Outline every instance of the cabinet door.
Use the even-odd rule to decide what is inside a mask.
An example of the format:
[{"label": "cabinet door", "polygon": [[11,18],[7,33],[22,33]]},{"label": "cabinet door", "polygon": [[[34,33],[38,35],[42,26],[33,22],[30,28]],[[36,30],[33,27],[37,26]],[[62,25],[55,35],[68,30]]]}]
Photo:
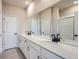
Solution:
[{"label": "cabinet door", "polygon": [[30,59],[40,59],[40,53],[35,50],[31,47],[30,48]]},{"label": "cabinet door", "polygon": [[18,40],[18,46],[20,49],[21,43],[21,39],[20,35],[17,36]]},{"label": "cabinet door", "polygon": [[30,48],[28,43],[29,43],[26,39],[24,42],[24,54],[26,57],[28,59],[30,58],[29,54],[30,52]]},{"label": "cabinet door", "polygon": [[24,38],[21,36],[17,37],[19,38],[18,41],[19,48],[20,48],[23,53],[24,53]]},{"label": "cabinet door", "polygon": [[54,54],[44,49],[41,49],[41,55],[42,59],[62,59],[64,58],[60,58],[59,56],[57,56]]},{"label": "cabinet door", "polygon": [[21,44],[20,49],[21,49],[23,53],[25,53],[24,48],[24,41],[25,40],[21,39]]},{"label": "cabinet door", "polygon": [[21,50],[22,46],[22,41],[23,43],[22,38],[19,34],[18,37],[18,46]]},{"label": "cabinet door", "polygon": [[18,36],[18,43],[19,47],[27,59],[29,59],[29,44],[27,43],[29,43],[26,39],[21,36]]}]

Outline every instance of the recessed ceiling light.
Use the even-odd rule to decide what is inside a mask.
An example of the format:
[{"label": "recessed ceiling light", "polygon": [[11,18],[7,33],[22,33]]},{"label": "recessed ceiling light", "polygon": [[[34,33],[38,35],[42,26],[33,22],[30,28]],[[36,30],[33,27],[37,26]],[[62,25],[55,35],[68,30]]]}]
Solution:
[{"label": "recessed ceiling light", "polygon": [[74,4],[77,4],[78,2],[79,1],[74,1]]},{"label": "recessed ceiling light", "polygon": [[26,5],[28,5],[30,3],[27,1],[25,1]]}]

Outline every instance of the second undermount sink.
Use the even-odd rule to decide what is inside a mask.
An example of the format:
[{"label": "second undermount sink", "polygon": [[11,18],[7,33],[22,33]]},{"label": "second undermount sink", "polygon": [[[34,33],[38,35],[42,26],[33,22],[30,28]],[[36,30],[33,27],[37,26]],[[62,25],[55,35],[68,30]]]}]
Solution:
[{"label": "second undermount sink", "polygon": [[54,42],[50,40],[46,40],[48,41],[41,41],[41,44],[43,45],[52,46],[50,47],[55,46],[62,46],[62,43],[60,42]]}]

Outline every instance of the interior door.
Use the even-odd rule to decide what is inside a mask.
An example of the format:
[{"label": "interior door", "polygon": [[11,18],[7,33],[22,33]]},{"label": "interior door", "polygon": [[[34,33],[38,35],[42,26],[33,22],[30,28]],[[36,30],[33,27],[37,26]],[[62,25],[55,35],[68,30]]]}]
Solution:
[{"label": "interior door", "polygon": [[6,16],[4,17],[5,19],[3,21],[4,26],[3,24],[4,35],[3,33],[4,39],[4,49],[8,49],[12,48],[17,47],[17,18],[14,16]]},{"label": "interior door", "polygon": [[2,51],[2,16],[0,12],[0,54]]}]

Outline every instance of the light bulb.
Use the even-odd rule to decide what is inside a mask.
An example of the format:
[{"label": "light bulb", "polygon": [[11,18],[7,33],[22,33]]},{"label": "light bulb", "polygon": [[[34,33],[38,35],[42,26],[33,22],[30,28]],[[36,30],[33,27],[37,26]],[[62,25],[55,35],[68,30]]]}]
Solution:
[{"label": "light bulb", "polygon": [[79,1],[74,1],[74,4],[77,4],[78,2]]},{"label": "light bulb", "polygon": [[27,1],[25,1],[26,5],[28,5],[30,3]]}]

